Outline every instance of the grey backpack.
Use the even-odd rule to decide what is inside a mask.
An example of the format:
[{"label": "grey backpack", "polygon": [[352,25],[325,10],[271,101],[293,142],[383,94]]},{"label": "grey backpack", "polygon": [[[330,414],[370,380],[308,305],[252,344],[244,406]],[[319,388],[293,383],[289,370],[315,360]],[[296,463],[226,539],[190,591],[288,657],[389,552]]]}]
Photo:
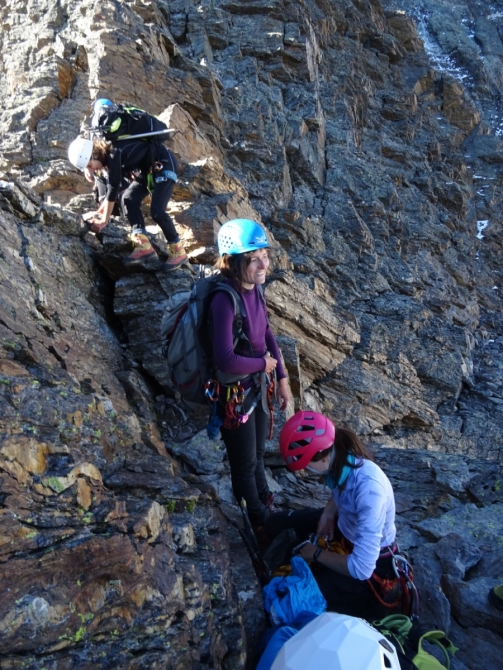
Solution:
[{"label": "grey backpack", "polygon": [[[234,308],[233,343],[234,349],[239,340],[249,341],[243,331],[243,320],[246,316],[244,305],[239,293],[225,282],[222,274],[218,273],[210,277],[203,277],[197,280],[191,291],[182,291],[175,293],[170,297],[161,322],[161,336],[164,343],[163,352],[167,359],[169,379],[172,388],[179,391],[186,401],[199,404],[206,404],[205,383],[216,374],[220,382],[231,384],[243,378],[224,374],[215,370],[212,353],[211,326],[209,322],[209,305],[215,292],[224,291],[231,296]],[[258,287],[263,300],[262,287]]]}]

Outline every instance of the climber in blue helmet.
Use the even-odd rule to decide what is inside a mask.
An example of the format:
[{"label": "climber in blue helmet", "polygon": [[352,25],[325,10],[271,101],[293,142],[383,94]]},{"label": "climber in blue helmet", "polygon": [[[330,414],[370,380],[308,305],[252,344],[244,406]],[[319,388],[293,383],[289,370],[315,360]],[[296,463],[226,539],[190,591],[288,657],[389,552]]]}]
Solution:
[{"label": "climber in blue helmet", "polygon": [[99,119],[103,112],[103,108],[110,108],[114,107],[114,103],[108,99],[100,98],[95,101],[92,105],[93,116],[92,119],[91,124],[93,128],[97,128],[99,125]]},{"label": "climber in blue helmet", "polygon": [[[150,214],[155,223],[159,225],[166,239],[169,256],[162,266],[163,271],[175,270],[186,262],[188,258],[173,221],[166,209],[175,185],[178,162],[174,154],[161,143],[150,143],[133,135],[118,142],[96,139],[92,140],[79,137],[72,142],[68,150],[69,161],[84,173],[86,180],[93,182],[99,209],[87,219],[92,231],[98,234],[102,232],[115,210],[120,206],[132,227],[130,238],[135,250],[123,261],[127,265],[132,265],[148,260],[157,260],[157,254],[146,233],[145,222],[141,206],[144,199],[151,193]],[[108,99],[100,98],[93,103],[92,127],[99,128],[102,122],[102,116],[118,107]]]},{"label": "climber in blue helmet", "polygon": [[223,224],[218,233],[217,241],[220,258],[217,264],[227,283],[239,294],[244,306],[243,333],[247,338],[234,342],[234,308],[232,298],[227,292],[217,291],[211,301],[210,308],[214,362],[218,370],[216,384],[218,398],[216,405],[221,424],[220,431],[229,459],[233,492],[238,504],[245,498],[251,523],[259,533],[268,515],[275,511],[264,468],[264,453],[272,409],[271,396],[275,393],[280,409],[286,410],[289,400],[289,390],[277,343],[269,323],[263,289],[270,266],[269,243],[265,230],[255,221],[247,219],[235,219]]}]

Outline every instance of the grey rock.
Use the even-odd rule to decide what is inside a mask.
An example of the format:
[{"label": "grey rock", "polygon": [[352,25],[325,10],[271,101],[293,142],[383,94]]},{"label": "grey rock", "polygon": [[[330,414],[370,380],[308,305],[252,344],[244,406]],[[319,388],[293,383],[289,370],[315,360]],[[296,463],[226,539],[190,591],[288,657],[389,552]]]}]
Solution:
[{"label": "grey rock", "polygon": [[458,621],[462,621],[465,627],[482,627],[499,635],[501,631],[501,625],[503,621],[503,612],[492,606],[487,599],[487,594],[494,585],[494,580],[486,577],[477,578],[466,582],[449,575],[445,575],[442,580],[442,584],[451,604],[453,615]]},{"label": "grey rock", "polygon": [[199,474],[212,474],[217,472],[221,473],[226,469],[223,462],[226,454],[224,445],[220,439],[214,440],[210,440],[207,435],[205,429],[197,434],[188,441],[184,443],[171,443],[168,448],[171,453],[187,463]]},{"label": "grey rock", "polygon": [[435,475],[436,481],[439,487],[455,495],[464,493],[468,483],[471,478],[467,465],[464,466],[458,462],[453,463],[445,462],[440,463],[433,463],[432,468]]},{"label": "grey rock", "polygon": [[475,543],[467,542],[465,538],[455,533],[451,533],[440,540],[435,546],[435,552],[441,563],[444,573],[462,580],[465,576],[466,572],[477,564],[482,557],[483,553]]},{"label": "grey rock", "polygon": [[27,198],[21,189],[14,183],[0,180],[0,196],[4,202],[10,203],[12,212],[24,219],[31,219],[37,214],[38,210],[34,203]]},{"label": "grey rock", "polygon": [[414,581],[418,590],[421,616],[421,620],[431,627],[440,629],[449,634],[451,615],[451,605],[441,582],[442,574],[442,568],[440,562],[435,558],[432,544],[426,544],[413,553]]},{"label": "grey rock", "polygon": [[479,508],[472,504],[468,504],[450,511],[438,518],[426,519],[417,525],[417,529],[428,537],[439,539],[453,532],[461,535],[475,544],[479,547],[493,546],[497,548],[503,545],[503,504],[497,503],[488,507]]},{"label": "grey rock", "polygon": [[[90,4],[87,0],[73,0],[64,6],[37,0],[26,6],[10,2],[3,10],[0,131],[0,178],[10,186],[0,194],[1,244],[0,365],[2,520],[2,566],[7,585],[0,604],[9,666],[119,667],[251,667],[265,623],[260,592],[236,529],[215,505],[236,512],[223,456],[205,452],[204,440],[183,456],[184,448],[205,424],[204,412],[190,412],[170,391],[157,333],[165,299],[174,291],[189,286],[195,275],[187,267],[168,276],[158,270],[168,251],[162,235],[147,216],[149,234],[160,260],[149,267],[125,268],[129,226],[115,219],[99,238],[82,230],[82,214],[93,207],[90,186],[66,160],[67,147],[89,115],[89,101],[102,96],[147,107],[179,130],[168,143],[180,159],[180,173],[169,209],[192,261],[215,262],[217,229],[225,220],[241,216],[262,221],[269,231],[278,269],[267,287],[271,324],[280,337],[297,407],[310,406],[346,423],[375,445],[397,493],[397,527],[411,553],[426,610],[452,631],[460,648],[458,668],[499,667],[502,652],[501,624],[483,604],[487,578],[501,579],[501,504],[496,473],[503,459],[503,418],[497,385],[503,377],[501,297],[501,36],[498,7],[450,0],[375,4],[247,2],[195,6],[182,2]],[[324,505],[328,492],[314,481],[287,474],[276,448],[283,417],[275,412],[275,434],[267,449],[267,462],[284,506]],[[476,565],[456,540],[450,560],[451,532],[458,532],[481,558]],[[125,594],[102,571],[120,571]],[[174,552],[173,528],[181,546],[199,550]],[[110,616],[119,603],[127,625]],[[77,589],[84,560],[88,577]],[[32,575],[41,576],[35,593]]]},{"label": "grey rock", "polygon": [[459,649],[452,660],[451,667],[455,670],[459,667],[460,670],[470,669],[475,668],[480,665],[480,659],[484,658],[484,665],[491,670],[497,670],[500,664],[501,642],[500,636],[491,631],[478,626],[474,627],[461,626],[454,619],[450,632],[450,638]]}]

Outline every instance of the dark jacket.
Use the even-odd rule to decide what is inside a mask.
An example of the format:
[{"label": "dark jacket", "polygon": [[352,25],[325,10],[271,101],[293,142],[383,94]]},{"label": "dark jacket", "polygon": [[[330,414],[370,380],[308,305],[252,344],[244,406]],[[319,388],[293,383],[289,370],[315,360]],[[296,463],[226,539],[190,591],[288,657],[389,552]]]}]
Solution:
[{"label": "dark jacket", "polygon": [[127,140],[121,140],[113,145],[107,159],[108,178],[107,201],[114,201],[117,197],[123,177],[130,178],[130,174],[138,169],[145,178],[151,172],[154,162],[161,161],[167,170],[177,171],[177,161],[174,155],[162,144],[132,138]]}]

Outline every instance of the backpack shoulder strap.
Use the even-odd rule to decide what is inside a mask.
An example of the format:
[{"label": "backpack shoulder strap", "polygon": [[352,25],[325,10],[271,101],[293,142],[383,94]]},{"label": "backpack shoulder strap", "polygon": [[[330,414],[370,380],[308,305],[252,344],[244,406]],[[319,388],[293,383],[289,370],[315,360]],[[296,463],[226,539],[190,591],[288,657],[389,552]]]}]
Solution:
[{"label": "backpack shoulder strap", "polygon": [[246,311],[242,298],[239,294],[233,287],[226,283],[219,281],[218,283],[217,281],[212,293],[213,294],[219,291],[227,293],[232,299],[234,311],[233,330],[233,347],[235,348],[239,340],[249,341],[243,330],[243,319],[246,318]]},{"label": "backpack shoulder strap", "polygon": [[215,286],[212,293],[220,292],[226,292],[231,298],[233,303],[234,311],[235,316],[242,315],[242,317],[246,317],[246,312],[242,298],[239,294],[233,287],[228,284],[221,281],[217,281],[219,282],[215,282]]},{"label": "backpack shoulder strap", "polygon": [[259,284],[257,286],[259,296],[263,306],[267,325],[269,326],[269,320],[265,295],[264,289],[263,285]]}]

